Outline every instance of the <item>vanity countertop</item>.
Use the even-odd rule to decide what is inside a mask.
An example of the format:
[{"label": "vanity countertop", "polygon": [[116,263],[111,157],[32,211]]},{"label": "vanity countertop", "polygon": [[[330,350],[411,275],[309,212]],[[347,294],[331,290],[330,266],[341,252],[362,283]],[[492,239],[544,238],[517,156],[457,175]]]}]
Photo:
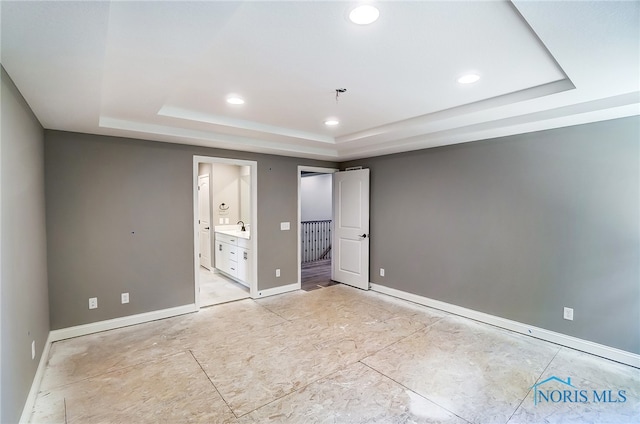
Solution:
[{"label": "vanity countertop", "polygon": [[250,239],[250,232],[248,231],[241,231],[237,229],[220,229],[216,228],[214,232],[219,233],[237,237],[246,239]]}]

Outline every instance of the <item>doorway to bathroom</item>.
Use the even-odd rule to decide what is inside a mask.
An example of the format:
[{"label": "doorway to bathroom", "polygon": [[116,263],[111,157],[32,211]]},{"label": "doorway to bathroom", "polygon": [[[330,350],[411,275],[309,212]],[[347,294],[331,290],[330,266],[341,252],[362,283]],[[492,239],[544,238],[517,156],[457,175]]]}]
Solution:
[{"label": "doorway to bathroom", "polygon": [[300,166],[298,179],[299,207],[298,215],[299,227],[299,240],[298,255],[300,288],[305,291],[315,290],[335,284],[331,279],[332,257],[333,203],[332,184],[332,174],[338,170],[329,168],[306,167]]},{"label": "doorway to bathroom", "polygon": [[194,178],[194,273],[195,303],[198,308],[253,297],[257,290],[257,236],[257,162],[249,161],[199,156],[194,156],[193,168]]}]

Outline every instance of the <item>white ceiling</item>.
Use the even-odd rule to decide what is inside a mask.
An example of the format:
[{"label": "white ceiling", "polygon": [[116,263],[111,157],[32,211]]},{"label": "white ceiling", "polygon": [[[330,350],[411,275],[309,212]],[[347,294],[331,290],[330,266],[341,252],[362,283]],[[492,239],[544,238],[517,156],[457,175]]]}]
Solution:
[{"label": "white ceiling", "polygon": [[[380,11],[379,21],[367,26],[356,26],[345,17],[356,2],[299,1],[295,2],[162,2],[154,1],[132,2],[1,2],[1,62],[45,128],[333,160],[345,160],[444,145],[640,114],[640,2],[445,1],[373,2]],[[456,78],[470,71],[481,75],[479,83],[460,85]],[[234,107],[224,101],[229,93],[241,94],[247,103]],[[323,124],[329,116],[341,120],[335,128]],[[336,88],[348,89],[336,101]]]}]

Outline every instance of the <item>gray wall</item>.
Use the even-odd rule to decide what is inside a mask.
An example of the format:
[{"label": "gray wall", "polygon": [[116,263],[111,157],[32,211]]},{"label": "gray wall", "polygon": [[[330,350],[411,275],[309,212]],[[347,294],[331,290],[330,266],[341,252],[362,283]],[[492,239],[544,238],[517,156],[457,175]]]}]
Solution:
[{"label": "gray wall", "polygon": [[[640,354],[639,191],[640,117],[629,118],[350,162],[341,166],[361,165],[371,168],[371,280],[375,283]],[[563,306],[574,307],[574,321],[563,320]],[[385,277],[378,277],[381,266],[386,269]]]},{"label": "gray wall", "polygon": [[[334,163],[137,140],[46,130],[45,135],[45,156],[50,308],[51,328],[56,329],[194,303],[192,155],[254,160],[258,162],[258,289],[262,290],[297,282],[297,165],[335,167]],[[130,292],[130,304],[120,305],[120,292]],[[88,310],[89,297],[98,297],[98,309]],[[280,231],[280,221],[292,222],[291,231]],[[281,268],[281,278],[275,278],[275,268]]]},{"label": "gray wall", "polygon": [[[49,313],[47,287],[47,270],[45,216],[43,129],[3,68],[1,72],[1,155],[0,166],[1,196],[0,257],[1,281],[1,339],[0,370],[1,376],[0,423],[18,422],[37,369],[49,331]],[[35,360],[31,358],[31,342],[35,340],[36,352]]]}]

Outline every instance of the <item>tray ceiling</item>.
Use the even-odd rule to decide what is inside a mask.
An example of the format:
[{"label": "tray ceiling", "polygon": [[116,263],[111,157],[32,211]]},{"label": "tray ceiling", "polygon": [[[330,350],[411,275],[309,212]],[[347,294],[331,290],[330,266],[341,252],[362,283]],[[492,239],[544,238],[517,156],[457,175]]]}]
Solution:
[{"label": "tray ceiling", "polygon": [[[343,160],[463,142],[640,114],[639,98],[640,6],[639,2],[438,2],[370,2],[380,10],[380,19],[369,25],[355,25],[346,18],[356,2],[1,2],[2,34],[2,63],[45,128],[334,160]],[[470,72],[480,76],[478,83],[460,84],[456,79]],[[230,105],[225,99],[233,92],[245,99],[244,105]],[[340,120],[337,126],[324,125],[328,118]]]}]

